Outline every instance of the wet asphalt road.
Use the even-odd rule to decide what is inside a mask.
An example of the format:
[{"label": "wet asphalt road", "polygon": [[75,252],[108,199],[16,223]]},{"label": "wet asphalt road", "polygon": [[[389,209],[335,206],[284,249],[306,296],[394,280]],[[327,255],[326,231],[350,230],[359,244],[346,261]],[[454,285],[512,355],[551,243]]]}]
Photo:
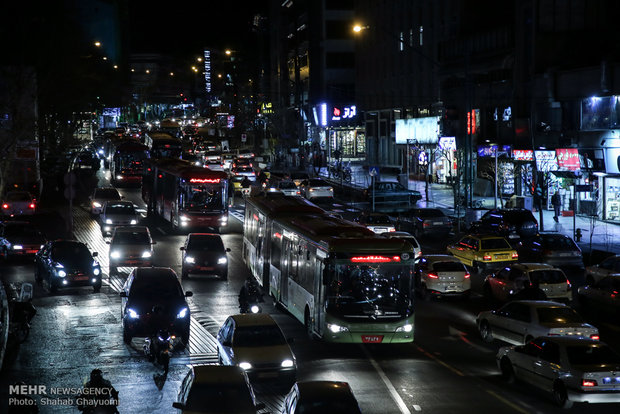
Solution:
[{"label": "wet asphalt road", "polygon": [[[452,300],[417,301],[416,307],[415,343],[405,345],[334,345],[308,340],[300,323],[268,302],[263,310],[272,314],[288,337],[295,338],[292,347],[297,357],[299,380],[329,379],[349,382],[364,413],[412,413],[417,411],[439,413],[543,413],[576,412],[617,413],[618,405],[576,405],[572,410],[560,410],[553,405],[550,397],[524,385],[509,386],[501,381],[494,357],[501,344],[486,344],[479,338],[474,321],[477,312],[490,308],[480,295],[474,294],[470,301]],[[95,294],[88,288],[72,289],[51,296],[44,286],[36,286],[34,303],[38,310],[33,322],[30,336],[1,375],[0,382],[1,413],[7,411],[8,385],[22,380],[25,384],[52,387],[79,387],[94,367],[100,368],[120,393],[120,413],[174,413],[172,406],[188,364],[213,363],[217,361],[213,337],[227,316],[238,312],[237,295],[242,283],[249,274],[239,254],[242,246],[242,224],[235,218],[231,218],[229,227],[222,235],[225,246],[231,248],[229,255],[229,280],[224,282],[215,278],[195,277],[182,281],[184,289],[195,292],[190,304],[193,315],[190,349],[174,354],[169,375],[164,383],[154,380],[162,369],[148,362],[141,352],[141,340],[135,339],[130,347],[122,342],[118,291],[130,269],[122,269],[118,277],[106,278],[101,293]],[[155,241],[155,265],[168,266],[180,273],[180,247],[185,236],[172,234],[165,224],[149,223]],[[75,235],[100,254],[102,267],[107,275],[107,248],[98,226],[82,205],[74,207]],[[32,265],[28,262],[13,262],[0,267],[2,278],[9,281],[34,283]],[[279,412],[283,396],[282,391],[269,384],[257,384],[258,398],[268,406],[262,412]],[[40,412],[51,413],[77,412],[77,408],[65,405],[72,396],[61,400],[54,396],[32,395],[36,400],[60,404],[40,406]],[[603,338],[618,350],[620,343],[620,331],[609,321],[597,322]],[[446,241],[421,241],[426,251],[442,251]],[[126,198],[142,206],[138,189],[121,190]],[[483,275],[472,275],[474,288],[479,292]],[[242,218],[242,205],[237,205],[232,215]]]}]

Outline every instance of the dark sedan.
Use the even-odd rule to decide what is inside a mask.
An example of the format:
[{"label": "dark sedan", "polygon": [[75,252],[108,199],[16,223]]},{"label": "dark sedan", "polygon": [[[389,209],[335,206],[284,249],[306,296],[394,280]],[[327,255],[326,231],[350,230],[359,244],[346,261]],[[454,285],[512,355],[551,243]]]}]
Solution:
[{"label": "dark sedan", "polygon": [[122,302],[121,307],[123,330],[123,339],[124,343],[130,343],[134,336],[149,336],[154,334],[160,329],[167,329],[171,334],[179,336],[184,346],[188,345],[190,330],[190,310],[185,298],[192,296],[192,292],[188,291],[184,293],[176,274],[171,268],[148,267],[150,268],[135,268],[128,277],[120,293]]},{"label": "dark sedan", "polygon": [[507,238],[511,243],[518,240],[532,238],[538,235],[538,223],[530,210],[524,209],[493,209],[484,214],[479,221],[473,223],[470,232],[479,234],[488,233],[493,233]]},{"label": "dark sedan", "polygon": [[182,277],[186,278],[192,273],[214,274],[220,276],[223,280],[227,280],[228,268],[227,252],[230,252],[230,248],[225,248],[220,235],[216,234],[202,233],[190,233],[187,237],[184,246],[180,247],[182,254]]},{"label": "dark sedan", "polygon": [[43,236],[33,224],[23,221],[8,221],[0,224],[0,257],[4,260],[16,257],[31,257],[37,253],[42,247],[46,241]]},{"label": "dark sedan", "polygon": [[388,212],[405,212],[410,210],[422,197],[421,192],[414,190],[410,190],[406,188],[398,182],[376,182],[374,186],[370,186],[363,192],[368,201],[372,203],[375,211]]},{"label": "dark sedan", "polygon": [[583,286],[578,289],[578,300],[580,304],[585,311],[592,312],[598,311],[598,315],[602,316],[604,315],[612,320],[616,320],[620,315],[620,276],[607,276],[597,282],[593,285]]},{"label": "dark sedan", "polygon": [[540,236],[521,241],[517,246],[517,250],[521,261],[546,263],[561,268],[573,268],[584,269],[584,265],[582,251],[571,238],[563,234],[557,233],[541,233]]},{"label": "dark sedan", "polygon": [[407,231],[413,234],[418,238],[424,235],[430,235],[440,237],[444,237],[448,235],[452,229],[452,221],[440,209],[434,208],[414,208],[409,212],[402,215],[398,218],[397,226],[399,230]]},{"label": "dark sedan", "polygon": [[286,397],[284,401],[284,407],[282,413],[286,414],[309,413],[330,413],[353,414],[361,413],[358,403],[348,383],[347,382],[327,381],[306,381],[295,383]]},{"label": "dark sedan", "polygon": [[100,291],[102,283],[101,267],[95,258],[98,252],[91,253],[85,244],[74,240],[57,240],[48,243],[35,255],[35,280],[40,283],[46,281],[48,285],[50,292],[54,293],[60,288],[64,288],[80,286],[92,286],[95,293]]}]

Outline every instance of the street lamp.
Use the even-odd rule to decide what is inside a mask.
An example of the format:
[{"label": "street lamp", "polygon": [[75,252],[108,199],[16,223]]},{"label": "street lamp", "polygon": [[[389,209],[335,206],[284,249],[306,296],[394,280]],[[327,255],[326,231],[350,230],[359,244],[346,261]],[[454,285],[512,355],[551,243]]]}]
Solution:
[{"label": "street lamp", "polygon": [[359,24],[355,24],[353,27],[353,31],[356,33],[358,33],[369,28],[369,26],[362,26]]},{"label": "street lamp", "polygon": [[225,52],[226,55],[229,56],[231,55],[232,51],[228,49],[226,49]]},{"label": "street lamp", "polygon": [[99,41],[95,41],[94,44],[94,46],[99,47],[101,47],[101,42]]}]

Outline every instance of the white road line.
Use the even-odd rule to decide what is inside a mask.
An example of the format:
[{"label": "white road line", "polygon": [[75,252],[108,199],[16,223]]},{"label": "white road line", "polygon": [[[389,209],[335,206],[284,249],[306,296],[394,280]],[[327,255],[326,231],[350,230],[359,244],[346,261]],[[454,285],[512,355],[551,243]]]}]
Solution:
[{"label": "white road line", "polygon": [[390,394],[392,398],[398,406],[402,414],[411,414],[411,411],[407,407],[405,403],[398,393],[393,385],[385,373],[376,361],[370,354],[366,348],[366,347],[362,345],[362,349],[364,353],[371,363],[373,367],[377,372],[384,383]]},{"label": "white road line", "polygon": [[415,411],[420,411],[423,409],[418,405],[414,405],[412,406]]}]

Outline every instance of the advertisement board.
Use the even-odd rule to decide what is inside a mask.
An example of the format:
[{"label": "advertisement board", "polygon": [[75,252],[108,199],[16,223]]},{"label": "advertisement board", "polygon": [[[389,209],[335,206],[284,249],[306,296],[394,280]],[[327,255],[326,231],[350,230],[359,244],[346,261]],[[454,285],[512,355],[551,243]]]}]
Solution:
[{"label": "advertisement board", "polygon": [[578,150],[577,148],[560,148],[556,150],[556,154],[557,162],[559,170],[568,171],[575,171],[580,169],[580,164]]},{"label": "advertisement board", "polygon": [[534,157],[533,150],[529,150],[515,149],[513,151],[513,159],[516,161],[533,161]]},{"label": "advertisement board", "polygon": [[552,150],[536,150],[535,152],[537,168],[539,172],[543,172],[556,171],[558,170],[558,165],[557,161],[556,152]]},{"label": "advertisement board", "polygon": [[408,140],[413,140],[418,144],[437,144],[439,136],[439,117],[435,116],[433,117],[428,117],[408,119],[400,119],[396,120],[396,133],[395,144],[407,144]]}]

